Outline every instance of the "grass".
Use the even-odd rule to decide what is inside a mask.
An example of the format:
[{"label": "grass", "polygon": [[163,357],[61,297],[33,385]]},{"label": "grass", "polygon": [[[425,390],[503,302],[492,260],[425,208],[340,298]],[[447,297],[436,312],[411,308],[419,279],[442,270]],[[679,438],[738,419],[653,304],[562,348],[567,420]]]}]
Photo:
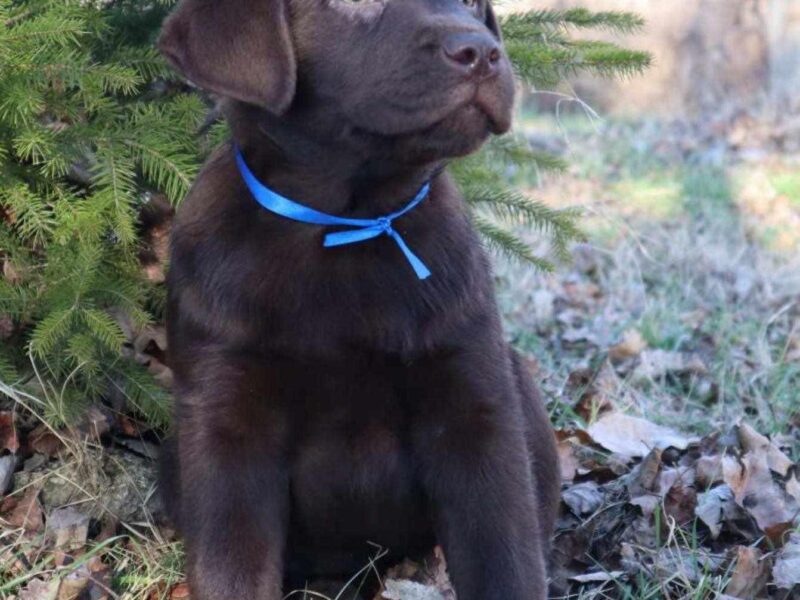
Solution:
[{"label": "grass", "polygon": [[800,175],[795,171],[781,172],[772,174],[771,178],[771,182],[776,192],[781,195],[786,196],[795,205],[800,206]]},{"label": "grass", "polygon": [[[597,130],[583,126],[571,130],[566,157],[572,165],[566,174],[527,182],[531,195],[557,206],[578,204],[586,209],[584,224],[590,242],[579,251],[576,265],[564,265],[556,275],[529,275],[513,265],[500,265],[501,304],[508,315],[507,327],[518,348],[537,356],[547,377],[545,386],[554,406],[552,413],[570,420],[572,399],[563,394],[568,374],[605,352],[627,330],[636,329],[652,349],[696,355],[708,369],[706,375],[668,376],[643,383],[622,375],[608,393],[613,401],[634,413],[699,434],[725,427],[744,415],[766,434],[788,434],[800,426],[800,363],[798,359],[800,311],[800,227],[790,231],[794,218],[800,219],[800,177],[779,157],[770,157],[758,166],[698,150],[690,155],[665,143],[662,129],[651,123],[608,123]],[[537,319],[532,290],[549,289],[556,309],[544,321]],[[561,134],[555,128],[540,127],[541,120],[529,115],[524,124],[538,137]],[[564,334],[583,327],[594,334],[595,340],[564,344]],[[564,284],[574,287],[592,285],[600,289],[596,298],[575,298]],[[562,126],[569,129],[575,117],[565,117]],[[773,214],[778,206],[781,223]]]},{"label": "grass", "polygon": [[163,539],[157,529],[152,529],[146,534],[137,532],[126,539],[127,543],[114,545],[106,555],[106,562],[116,566],[112,581],[112,589],[125,590],[124,595],[125,600],[160,600],[168,598],[170,588],[184,579],[183,568],[183,545],[179,542],[168,542]]},{"label": "grass", "polygon": [[650,219],[663,220],[673,218],[683,210],[682,196],[680,182],[668,173],[636,178],[625,178],[616,183],[611,185],[610,192],[616,198],[620,199],[628,211],[646,214]]}]

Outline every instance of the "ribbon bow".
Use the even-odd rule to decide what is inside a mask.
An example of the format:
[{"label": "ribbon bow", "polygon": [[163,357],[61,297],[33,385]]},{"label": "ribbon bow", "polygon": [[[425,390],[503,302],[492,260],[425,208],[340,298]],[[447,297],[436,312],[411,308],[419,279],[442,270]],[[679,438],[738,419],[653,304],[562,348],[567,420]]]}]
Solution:
[{"label": "ribbon bow", "polygon": [[238,147],[236,153],[236,162],[243,179],[256,201],[269,211],[289,219],[311,224],[327,226],[349,226],[357,229],[328,233],[324,239],[324,247],[335,247],[364,241],[385,235],[393,239],[403,253],[419,279],[424,280],[432,274],[422,261],[412,252],[403,239],[392,226],[393,221],[410,211],[426,198],[430,190],[430,183],[424,184],[412,201],[399,211],[373,219],[365,219],[343,218],[321,212],[293,201],[275,192],[264,185],[255,177],[248,167]]}]

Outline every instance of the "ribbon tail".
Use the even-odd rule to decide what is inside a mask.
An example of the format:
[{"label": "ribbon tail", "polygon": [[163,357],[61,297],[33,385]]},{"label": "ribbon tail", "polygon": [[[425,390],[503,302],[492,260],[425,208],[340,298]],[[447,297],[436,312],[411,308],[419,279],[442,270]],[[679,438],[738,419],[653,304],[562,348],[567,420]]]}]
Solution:
[{"label": "ribbon tail", "polygon": [[403,253],[414,270],[417,276],[420,280],[424,280],[430,277],[431,273],[424,263],[410,249],[400,235],[393,230],[387,232],[394,240]]},{"label": "ribbon tail", "polygon": [[371,239],[379,236],[384,231],[378,226],[337,232],[327,234],[324,239],[324,247],[332,247],[355,243]]}]

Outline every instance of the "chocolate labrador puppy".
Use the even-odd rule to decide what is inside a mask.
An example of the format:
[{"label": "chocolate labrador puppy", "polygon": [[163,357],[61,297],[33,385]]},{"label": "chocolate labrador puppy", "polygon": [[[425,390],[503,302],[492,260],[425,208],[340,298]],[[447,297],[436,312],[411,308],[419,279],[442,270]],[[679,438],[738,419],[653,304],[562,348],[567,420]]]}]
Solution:
[{"label": "chocolate labrador puppy", "polygon": [[[173,229],[168,312],[169,349],[176,390],[176,437],[166,457],[162,486],[171,513],[186,542],[192,599],[282,599],[282,585],[301,584],[309,576],[353,574],[378,544],[399,557],[416,555],[442,543],[459,600],[532,600],[546,597],[546,557],[560,487],[553,434],[538,393],[520,361],[503,340],[489,265],[455,185],[442,168],[446,160],[475,151],[488,137],[510,128],[514,83],[492,8],[483,0],[184,0],[165,24],[159,45],[172,64],[196,84],[221,96],[234,142],[213,154],[181,207]],[[258,185],[307,210],[378,223],[360,242],[336,246],[327,236],[350,228],[302,222],[258,203]],[[391,216],[417,197],[418,204],[400,216]]]}]

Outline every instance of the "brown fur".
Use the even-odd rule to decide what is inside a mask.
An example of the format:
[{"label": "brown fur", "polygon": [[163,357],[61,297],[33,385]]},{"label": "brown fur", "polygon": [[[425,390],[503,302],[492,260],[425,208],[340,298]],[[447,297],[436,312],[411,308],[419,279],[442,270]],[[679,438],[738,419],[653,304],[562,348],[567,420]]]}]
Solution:
[{"label": "brown fur", "polygon": [[340,248],[322,248],[325,228],[294,222],[269,213],[254,201],[236,170],[231,145],[219,149],[207,163],[178,214],[173,230],[168,315],[170,363],[175,373],[176,435],[165,453],[162,488],[171,513],[186,541],[190,583],[195,600],[226,598],[279,600],[283,585],[300,585],[310,576],[349,575],[365,563],[374,541],[399,557],[424,552],[437,542],[443,544],[459,600],[528,600],[546,597],[545,562],[557,499],[559,479],[552,431],[534,384],[502,337],[489,266],[455,185],[441,169],[446,159],[474,151],[489,135],[509,128],[514,86],[491,7],[481,1],[473,7],[454,0],[392,0],[355,5],[334,0],[184,0],[165,26],[160,44],[167,57],[192,80],[225,97],[225,114],[253,172],[271,187],[297,201],[342,216],[375,217],[403,206],[427,179],[432,178],[431,196],[394,226],[434,274],[420,282],[392,240],[384,237]]}]

